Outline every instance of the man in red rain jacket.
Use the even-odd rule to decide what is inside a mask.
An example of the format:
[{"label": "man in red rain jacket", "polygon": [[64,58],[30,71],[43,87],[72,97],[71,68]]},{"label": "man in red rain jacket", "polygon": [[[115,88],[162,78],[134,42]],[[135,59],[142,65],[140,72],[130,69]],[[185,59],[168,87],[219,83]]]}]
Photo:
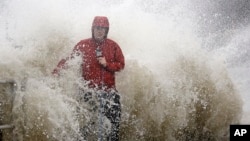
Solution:
[{"label": "man in red rain jacket", "polygon": [[[111,121],[112,127],[112,133],[108,138],[114,141],[119,140],[118,131],[119,133],[119,125],[121,112],[120,101],[120,97],[116,90],[115,83],[115,72],[119,71],[123,69],[125,65],[124,58],[122,51],[118,44],[112,40],[107,38],[107,36],[109,29],[109,22],[107,17],[101,16],[96,16],[93,21],[92,26],[92,38],[82,40],[75,46],[73,50],[73,54],[80,55],[82,56],[82,76],[84,80],[89,81],[89,88],[95,88],[105,91],[105,96],[100,96],[107,98],[116,104],[111,106],[111,108],[106,108],[109,106],[103,106],[106,107],[104,115]],[[64,68],[66,63],[69,58],[60,61],[55,70],[54,68],[53,74],[59,74],[60,69]],[[88,101],[91,94],[83,94],[86,103]]]}]

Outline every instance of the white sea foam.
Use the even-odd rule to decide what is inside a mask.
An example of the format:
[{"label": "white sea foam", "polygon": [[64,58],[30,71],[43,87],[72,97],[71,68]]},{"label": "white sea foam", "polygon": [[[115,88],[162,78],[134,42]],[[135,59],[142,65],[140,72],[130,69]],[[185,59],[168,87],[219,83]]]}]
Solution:
[{"label": "white sea foam", "polygon": [[[156,2],[138,0],[134,1],[112,0],[79,0],[75,1],[65,0],[44,1],[32,0],[12,0],[1,2],[0,27],[1,34],[0,63],[0,79],[5,80],[16,80],[18,87],[13,105],[13,121],[15,138],[26,141],[31,140],[75,140],[80,137],[79,129],[97,115],[88,112],[88,105],[78,102],[78,88],[86,86],[81,82],[79,71],[80,57],[69,62],[70,68],[64,71],[60,78],[55,78],[50,74],[60,59],[67,57],[71,52],[74,45],[81,39],[91,37],[91,23],[95,15],[107,15],[110,21],[109,37],[118,42],[122,49],[126,58],[126,67],[122,72],[118,72],[116,81],[118,90],[121,94],[122,111],[121,134],[121,140],[191,140],[228,140],[229,124],[239,123],[242,117],[242,103],[241,96],[236,83],[228,73],[227,67],[222,60],[224,59],[202,49],[202,40],[198,36],[193,12],[190,8],[188,1],[174,2],[163,0]],[[25,90],[21,92],[21,85],[25,85]]]}]

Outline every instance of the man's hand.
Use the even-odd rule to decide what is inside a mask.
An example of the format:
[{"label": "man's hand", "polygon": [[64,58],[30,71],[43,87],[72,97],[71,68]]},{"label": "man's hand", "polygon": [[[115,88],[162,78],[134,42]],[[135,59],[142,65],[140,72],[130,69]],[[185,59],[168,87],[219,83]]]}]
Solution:
[{"label": "man's hand", "polygon": [[105,57],[99,57],[97,58],[99,63],[100,64],[105,67],[107,66],[107,63]]}]

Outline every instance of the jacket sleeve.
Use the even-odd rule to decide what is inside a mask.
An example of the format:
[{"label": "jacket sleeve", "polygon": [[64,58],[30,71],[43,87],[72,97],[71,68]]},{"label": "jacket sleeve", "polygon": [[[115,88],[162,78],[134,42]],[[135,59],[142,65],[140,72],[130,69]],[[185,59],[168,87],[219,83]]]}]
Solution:
[{"label": "jacket sleeve", "polygon": [[116,44],[115,45],[114,51],[115,55],[115,58],[113,62],[107,62],[107,64],[106,69],[113,72],[119,71],[123,69],[124,69],[125,65],[125,61],[124,56],[120,47]]},{"label": "jacket sleeve", "polygon": [[61,69],[65,69],[66,67],[65,66],[67,65],[65,65],[67,61],[67,57],[66,59],[62,59],[58,64],[56,68],[53,70],[52,74],[56,76],[60,76],[59,75]]},{"label": "jacket sleeve", "polygon": [[80,47],[79,43],[74,47],[73,51],[70,56],[66,58],[61,60],[58,64],[57,66],[52,72],[53,75],[58,76],[60,75],[60,70],[65,69],[67,69],[67,61],[74,58],[74,56],[76,56],[80,55],[79,50],[79,45]]}]

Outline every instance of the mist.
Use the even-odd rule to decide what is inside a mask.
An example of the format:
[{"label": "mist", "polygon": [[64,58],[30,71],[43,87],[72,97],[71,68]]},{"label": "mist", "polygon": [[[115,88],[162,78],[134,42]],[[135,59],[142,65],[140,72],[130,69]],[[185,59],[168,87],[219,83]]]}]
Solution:
[{"label": "mist", "polygon": [[[91,26],[94,16],[103,15],[109,17],[110,27],[108,37],[116,41],[122,48],[126,61],[125,69],[117,74],[116,84],[121,97],[122,109],[121,140],[205,140],[229,140],[229,124],[244,124],[249,123],[248,92],[250,81],[247,77],[249,68],[249,12],[247,0],[235,1],[208,1],[204,2],[185,0],[180,1],[160,0],[153,2],[149,0],[59,0],[50,1],[26,0],[21,1],[15,0],[5,0],[0,2],[0,71],[0,80],[14,80],[18,85],[15,96],[12,111],[15,118],[12,122],[15,126],[14,133],[16,140],[35,140],[39,141],[48,140],[76,140],[80,138],[79,129],[91,120],[96,118],[97,113],[88,113],[89,105],[78,102],[78,88],[86,88],[78,72],[80,65],[80,58],[71,59],[69,69],[64,70],[62,77],[58,78],[53,77],[51,73],[60,59],[69,56],[75,44],[80,40],[91,37]],[[5,133],[4,139],[11,138],[10,131]],[[5,85],[0,85],[1,89],[5,89]],[[25,90],[20,88],[25,85]]]}]

